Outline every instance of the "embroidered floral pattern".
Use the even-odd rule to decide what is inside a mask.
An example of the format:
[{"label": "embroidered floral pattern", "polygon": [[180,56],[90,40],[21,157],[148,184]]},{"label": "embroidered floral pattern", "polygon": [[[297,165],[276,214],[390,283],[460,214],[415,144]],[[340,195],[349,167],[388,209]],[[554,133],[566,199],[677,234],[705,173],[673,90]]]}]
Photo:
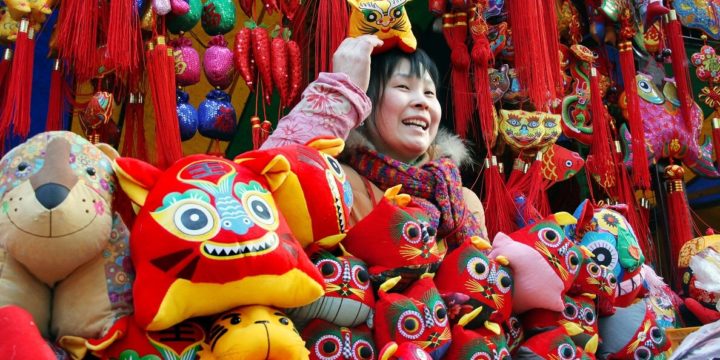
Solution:
[{"label": "embroidered floral pattern", "polygon": [[323,114],[343,116],[349,114],[351,107],[350,103],[346,97],[329,87],[321,84],[317,84],[309,89],[298,106],[300,110],[307,115]]}]

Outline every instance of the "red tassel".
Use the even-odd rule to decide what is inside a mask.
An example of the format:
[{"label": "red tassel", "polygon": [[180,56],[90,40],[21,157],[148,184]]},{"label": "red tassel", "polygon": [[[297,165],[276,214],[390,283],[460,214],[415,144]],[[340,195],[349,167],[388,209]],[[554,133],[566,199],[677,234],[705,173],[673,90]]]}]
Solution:
[{"label": "red tassel", "polygon": [[517,211],[506,187],[495,156],[485,159],[484,192],[484,204],[486,209],[492,209],[492,216],[486,216],[486,226],[489,239],[492,240],[498,232],[510,233],[517,229],[514,222]]},{"label": "red tassel", "polygon": [[665,22],[664,30],[671,53],[672,67],[677,89],[677,94],[681,104],[681,112],[684,119],[687,129],[692,130],[692,101],[693,97],[689,74],[688,63],[680,22],[677,18],[675,10],[670,10]]},{"label": "red tassel", "polygon": [[[592,67],[590,81],[591,109],[593,133],[593,138],[590,153],[593,157],[593,170],[595,174],[605,179],[614,179],[614,167],[613,154],[611,150],[611,142],[608,118],[609,115],[606,110],[603,101],[599,85],[599,76],[595,67]],[[613,184],[607,183],[602,185],[608,191]]]},{"label": "red tassel", "polygon": [[633,51],[631,42],[627,41],[619,44],[619,54],[621,70],[625,89],[625,96],[627,100],[627,118],[632,136],[633,170],[633,183],[643,189],[650,189],[650,181],[649,166],[647,158],[644,129],[640,113],[639,100],[637,91],[636,74]]},{"label": "red tassel", "polygon": [[470,66],[470,55],[467,47],[465,43],[467,38],[467,14],[463,13],[458,13],[454,14],[445,14],[443,20],[443,34],[451,50],[450,60],[451,62],[451,77],[455,131],[464,140],[467,136],[468,125],[472,122],[473,104],[469,70]]},{"label": "red tassel", "polygon": [[477,109],[480,121],[480,127],[486,148],[489,152],[494,143],[495,109],[493,105],[490,89],[490,83],[488,70],[494,60],[494,56],[490,48],[490,44],[486,35],[488,27],[482,15],[477,7],[470,22],[471,34],[474,42],[471,54],[473,62],[473,68],[477,105]]},{"label": "red tassel", "polygon": [[253,116],[250,121],[251,123],[251,133],[253,146],[253,150],[256,150],[260,148],[261,142],[261,121],[259,117],[257,116]]},{"label": "red tassel", "polygon": [[546,192],[548,185],[542,174],[542,152],[538,151],[535,158],[526,175],[528,179],[527,187],[525,192],[527,204],[532,206],[525,206],[525,210],[523,216],[526,222],[532,220],[536,221],[541,219],[533,219],[531,210],[534,208],[542,219],[550,214],[550,207]]},{"label": "red tassel", "polygon": [[48,105],[48,113],[46,119],[46,131],[66,130],[65,129],[64,121],[66,113],[66,97],[69,91],[66,80],[64,77],[62,63],[60,59],[55,59],[54,66],[51,75],[50,89]]},{"label": "red tassel", "polygon": [[692,222],[683,184],[684,170],[680,165],[670,165],[665,168],[665,174],[667,178],[667,189],[668,193],[667,200],[667,213],[668,227],[670,239],[671,264],[672,272],[676,276],[680,276],[677,268],[679,253],[683,245],[694,237],[692,229]]},{"label": "red tassel", "polygon": [[121,152],[122,156],[127,157],[133,157],[145,161],[148,159],[146,145],[144,122],[144,103],[142,94],[130,93],[126,107],[125,118],[125,133],[123,146]]},{"label": "red tassel", "polygon": [[715,154],[716,159],[715,160],[717,168],[720,168],[720,118],[712,118],[712,131],[713,147]]},{"label": "red tassel", "polygon": [[34,30],[30,25],[29,19],[23,18],[20,23],[15,48],[14,55],[8,81],[8,87],[3,111],[0,115],[0,139],[7,139],[8,134],[11,127],[14,135],[18,135],[23,138],[27,138],[30,128],[30,110],[33,72],[34,50]]},{"label": "red tassel", "polygon": [[123,80],[127,80],[127,76],[132,73],[136,73],[140,66],[141,56],[141,49],[138,45],[142,43],[141,32],[139,22],[139,12],[136,6],[136,1],[110,1],[109,18],[107,40],[107,52],[110,59],[111,63],[119,77]]},{"label": "red tassel", "polygon": [[83,0],[62,0],[60,4],[56,33],[57,37],[57,48],[59,52],[59,57],[72,67],[71,71],[78,83],[86,82],[96,75],[98,62],[97,49],[98,29],[100,21],[100,7],[98,2]]},{"label": "red tassel", "polygon": [[545,0],[531,0],[519,1],[506,1],[512,33],[515,55],[515,67],[518,71],[520,83],[527,89],[530,100],[538,110],[547,110],[552,100],[558,97],[557,89],[562,89],[562,80],[560,69],[558,36],[556,23],[557,19],[554,6],[545,4]]},{"label": "red tassel", "polygon": [[322,72],[326,72],[331,71],[332,63],[332,56],[334,52],[347,35],[348,18],[349,18],[346,2],[334,0],[318,0],[318,8],[316,14],[317,25],[315,29],[315,78]]},{"label": "red tassel", "polygon": [[12,60],[13,52],[11,48],[6,48],[0,61],[0,114],[4,108],[4,105],[8,87],[9,81],[8,82],[11,67],[12,65]]},{"label": "red tassel", "polygon": [[157,45],[153,47],[151,43],[146,55],[147,61],[147,70],[156,124],[155,128],[156,142],[157,165],[163,169],[168,167],[183,156],[176,108],[175,89],[175,70],[172,49],[166,45],[164,36],[158,36],[156,40]]}]

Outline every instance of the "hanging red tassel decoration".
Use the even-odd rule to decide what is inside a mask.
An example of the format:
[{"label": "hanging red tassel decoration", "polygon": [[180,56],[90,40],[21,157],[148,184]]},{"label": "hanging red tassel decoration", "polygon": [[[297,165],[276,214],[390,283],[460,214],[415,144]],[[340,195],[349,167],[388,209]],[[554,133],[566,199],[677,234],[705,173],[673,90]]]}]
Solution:
[{"label": "hanging red tassel decoration", "polygon": [[609,124],[608,119],[609,115],[606,110],[603,101],[599,84],[599,75],[595,67],[592,67],[590,81],[591,109],[593,137],[590,152],[592,156],[592,166],[587,166],[594,174],[605,180],[601,184],[606,191],[611,191],[614,186],[614,167],[613,154],[611,150],[611,142]]},{"label": "hanging red tassel decoration", "polygon": [[459,13],[443,15],[443,35],[451,50],[450,58],[451,66],[451,81],[453,101],[453,108],[455,128],[455,132],[463,139],[467,138],[467,131],[469,126],[472,122],[473,106],[472,92],[470,81],[470,55],[466,45],[467,35],[467,13]]},{"label": "hanging red tassel decoration", "polygon": [[128,103],[126,106],[125,125],[125,134],[123,146],[121,152],[122,156],[136,158],[144,161],[148,160],[146,141],[145,137],[144,116],[144,101],[142,93],[131,93],[129,94]]},{"label": "hanging red tassel decoration", "polygon": [[470,30],[473,41],[471,56],[473,63],[473,71],[475,83],[476,99],[477,110],[480,121],[480,127],[485,146],[489,152],[494,144],[494,139],[495,111],[490,90],[489,68],[494,61],[494,56],[490,48],[489,40],[486,35],[488,31],[488,26],[482,15],[482,8],[476,7],[472,12],[472,17],[470,21]]},{"label": "hanging red tassel decoration", "polygon": [[492,209],[492,216],[486,216],[485,221],[489,240],[492,240],[498,232],[510,233],[516,230],[515,222],[515,218],[518,214],[513,201],[509,194],[508,190],[505,186],[504,180],[495,156],[485,159],[484,192],[484,203],[485,209]]},{"label": "hanging red tassel decoration", "polygon": [[694,237],[692,229],[692,222],[688,204],[685,194],[683,182],[684,174],[684,167],[677,165],[670,165],[665,168],[665,175],[667,179],[667,217],[670,240],[671,264],[672,272],[677,278],[679,273],[677,268],[679,253],[683,245]]},{"label": "hanging red tassel decoration", "polygon": [[2,58],[0,60],[0,113],[2,113],[4,109],[4,104],[7,92],[9,82],[8,80],[12,63],[13,52],[11,48],[6,48],[3,52]]},{"label": "hanging red tassel decoration", "polygon": [[[347,5],[345,1],[329,0],[318,0],[318,6],[316,14],[315,41],[315,78],[322,72],[326,72],[331,71],[332,65],[332,57],[334,52],[347,35],[347,29],[349,17]],[[301,31],[307,31],[306,29]]]},{"label": "hanging red tassel decoration", "polygon": [[716,167],[720,168],[720,118],[712,118],[712,128],[713,150],[715,153],[715,159]]},{"label": "hanging red tassel decoration", "polygon": [[560,70],[559,51],[559,37],[557,29],[557,17],[555,11],[555,6],[549,5],[544,0],[530,0],[518,1],[506,1],[512,33],[515,55],[515,67],[518,71],[520,83],[527,89],[529,98],[538,110],[547,111],[551,101],[558,97],[557,91],[562,88],[562,79]]},{"label": "hanging red tassel decoration", "polygon": [[54,65],[51,74],[50,89],[48,105],[48,111],[46,119],[46,131],[67,130],[64,121],[66,114],[66,98],[69,92],[69,89],[65,78],[61,59],[55,59]]},{"label": "hanging red tassel decoration", "polygon": [[139,21],[139,11],[137,8],[136,1],[110,1],[109,18],[107,40],[107,54],[110,60],[111,65],[115,70],[118,77],[123,81],[127,81],[130,74],[138,72],[142,55],[141,48],[137,45],[142,43],[141,31]]},{"label": "hanging red tassel decoration", "polygon": [[183,156],[176,106],[175,89],[176,88],[174,59],[171,48],[166,45],[164,36],[157,36],[155,45],[149,43],[148,50],[146,54],[147,63],[146,65],[155,118],[155,126],[156,146],[155,153],[157,157],[156,162],[159,168],[167,168]]},{"label": "hanging red tassel decoration", "polygon": [[14,135],[17,135],[23,138],[27,138],[30,128],[30,111],[33,74],[34,50],[35,46],[34,37],[34,30],[30,25],[28,18],[23,18],[20,22],[15,48],[14,55],[8,81],[8,87],[3,111],[0,115],[0,139],[7,139],[11,128]]},{"label": "hanging red tassel decoration", "polygon": [[688,61],[682,35],[681,23],[677,18],[675,10],[670,10],[669,14],[665,16],[664,26],[664,30],[671,53],[672,67],[677,89],[677,94],[681,104],[681,112],[686,124],[686,128],[692,130],[692,102],[693,96],[690,81]]},{"label": "hanging red tassel decoration", "polygon": [[[527,187],[525,191],[527,204],[532,206],[525,206],[525,210],[523,216],[526,222],[533,220],[536,221],[547,216],[550,215],[550,211],[549,200],[546,192],[548,185],[542,174],[542,152],[538,151],[533,162],[530,166],[526,176],[528,178]],[[541,216],[538,220],[531,217],[535,215],[530,210],[535,210]]]},{"label": "hanging red tassel decoration", "polygon": [[257,116],[252,116],[250,120],[251,126],[251,134],[253,147],[253,151],[259,149],[261,144],[261,119]]},{"label": "hanging red tassel decoration", "polygon": [[61,0],[56,30],[57,36],[57,48],[61,59],[71,67],[70,72],[74,75],[77,82],[82,83],[91,79],[96,75],[98,62],[97,48],[98,30],[100,19],[100,7],[99,2],[83,0]]}]

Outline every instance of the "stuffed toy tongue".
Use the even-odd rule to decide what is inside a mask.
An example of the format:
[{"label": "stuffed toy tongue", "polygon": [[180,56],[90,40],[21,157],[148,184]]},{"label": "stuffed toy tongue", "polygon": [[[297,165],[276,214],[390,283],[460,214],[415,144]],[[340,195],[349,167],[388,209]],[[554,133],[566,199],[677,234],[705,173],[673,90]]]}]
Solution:
[{"label": "stuffed toy tongue", "polygon": [[380,39],[384,41],[383,45],[375,48],[373,52],[375,54],[387,51],[397,46],[403,51],[409,53],[414,52],[417,46],[417,41],[412,32],[411,25],[405,6],[407,0],[347,0],[351,7],[351,11],[349,19],[348,36],[352,37],[356,37],[367,34],[375,35]]}]

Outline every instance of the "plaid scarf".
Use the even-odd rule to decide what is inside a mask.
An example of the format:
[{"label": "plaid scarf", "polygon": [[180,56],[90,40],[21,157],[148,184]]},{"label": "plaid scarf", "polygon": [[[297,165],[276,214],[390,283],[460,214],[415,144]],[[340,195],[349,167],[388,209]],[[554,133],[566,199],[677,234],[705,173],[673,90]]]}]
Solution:
[{"label": "plaid scarf", "polygon": [[431,219],[432,224],[438,231],[438,238],[444,238],[451,249],[457,247],[469,237],[476,235],[485,238],[485,234],[481,230],[472,212],[466,209],[463,194],[461,177],[458,167],[451,159],[444,157],[432,160],[421,166],[415,166],[398,161],[390,157],[366,148],[359,148],[349,153],[346,162],[360,174],[384,191],[389,188],[398,184],[402,185],[401,192],[413,196],[413,200],[425,210]]}]

